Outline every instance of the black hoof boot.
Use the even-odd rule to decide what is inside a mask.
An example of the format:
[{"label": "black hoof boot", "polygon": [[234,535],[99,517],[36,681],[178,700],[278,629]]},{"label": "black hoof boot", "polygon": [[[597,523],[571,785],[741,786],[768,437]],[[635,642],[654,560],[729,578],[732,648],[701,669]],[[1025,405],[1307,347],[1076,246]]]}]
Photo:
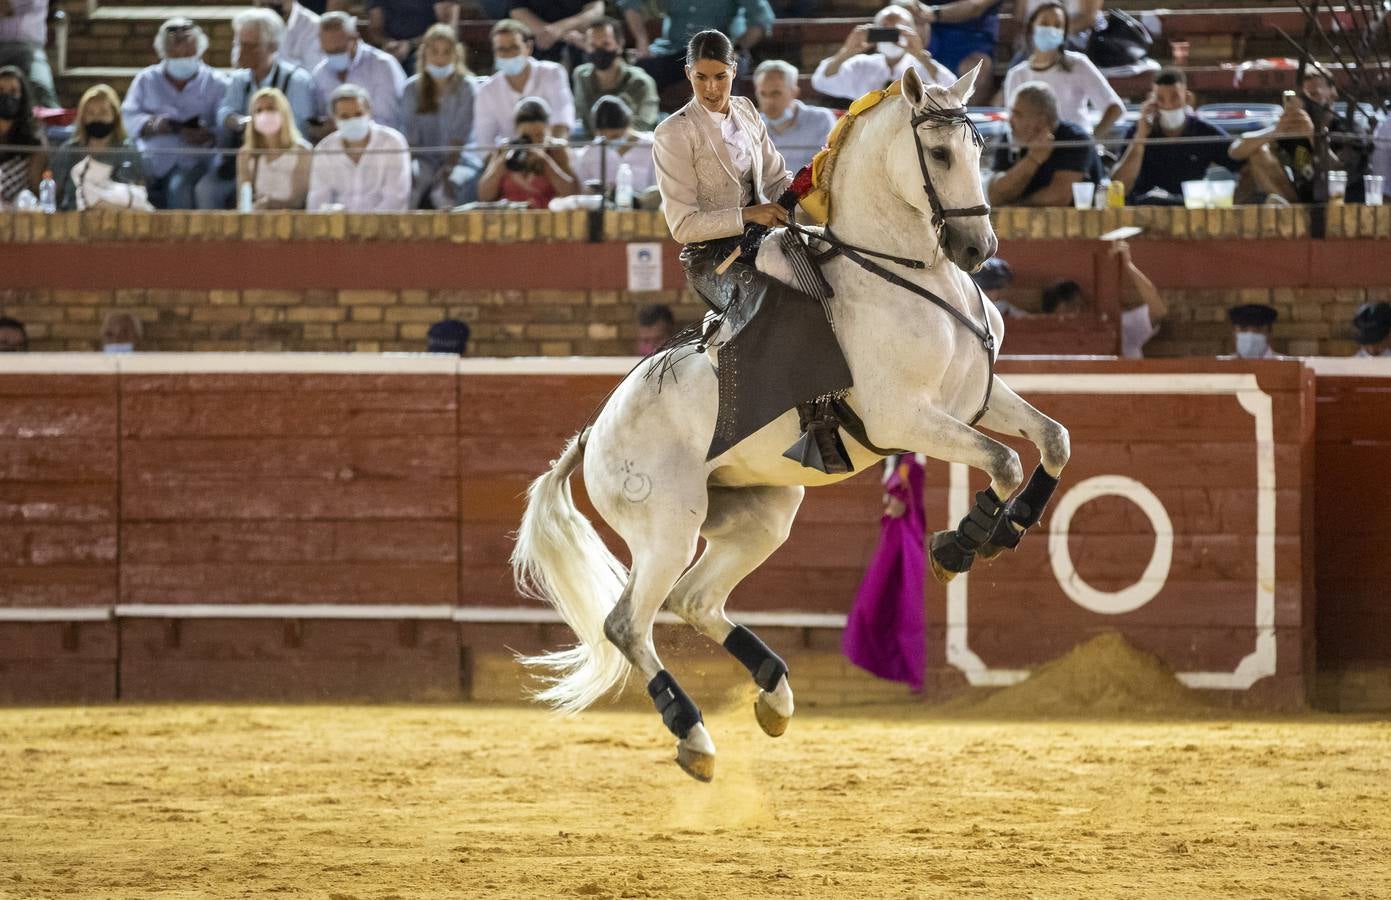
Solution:
[{"label": "black hoof boot", "polygon": [[1058,483],[1057,479],[1050,477],[1040,465],[1035,469],[1026,485],[1012,500],[1005,515],[1001,517],[986,543],[976,551],[980,558],[990,560],[1006,549],[1012,550],[1016,548],[1027,530],[1038,523]]},{"label": "black hoof boot", "polygon": [[934,577],[942,584],[948,583],[957,575],[970,570],[976,555],[974,551],[963,548],[958,541],[958,534],[955,530],[934,533],[930,547],[930,555]]}]

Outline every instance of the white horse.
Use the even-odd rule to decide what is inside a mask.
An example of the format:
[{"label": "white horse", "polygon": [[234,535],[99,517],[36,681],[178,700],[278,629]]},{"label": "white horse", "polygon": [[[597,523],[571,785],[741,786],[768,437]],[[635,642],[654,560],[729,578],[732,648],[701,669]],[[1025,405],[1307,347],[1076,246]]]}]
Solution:
[{"label": "white horse", "polygon": [[[687,353],[660,383],[637,369],[615,390],[591,426],[572,439],[550,470],[533,482],[511,561],[519,591],[553,604],[581,641],[572,648],[523,660],[544,670],[550,684],[537,698],[567,712],[582,710],[638,670],[677,743],[677,763],[700,781],[713,778],[715,747],[697,707],[660,663],[653,641],[653,622],[663,605],[737,657],[761,688],[754,712],[766,733],[782,734],[794,709],[786,665],[752,633],[728,619],[723,608],[733,588],[784,543],[805,491],[849,477],[821,473],[782,456],[799,435],[799,418],[792,410],[720,456],[705,460],[718,413],[717,375],[707,356]],[[949,89],[924,85],[910,68],[900,91],[859,116],[840,153],[830,184],[836,239],[889,256],[933,260],[922,269],[889,262],[879,268],[901,280],[896,284],[843,256],[824,264],[835,328],[855,383],[848,396],[873,445],[911,450],[986,471],[992,483],[957,529],[934,536],[932,557],[939,579],[969,568],[976,553],[986,557],[1013,545],[1038,516],[1070,455],[1067,431],[1020,398],[993,373],[993,352],[1003,335],[1003,320],[962,269],[976,270],[998,246],[979,183],[980,145],[964,114],[976,75],[973,71]],[[631,567],[621,564],[574,504],[567,479],[582,461],[584,484],[597,511],[629,547]],[[988,407],[978,424],[1001,434],[1025,437],[1038,447],[1042,465],[1012,505],[1003,504],[1024,482],[1018,454],[967,424],[980,411],[988,392]],[[770,239],[759,250],[758,269],[785,280],[788,266]],[[856,470],[870,468],[883,457],[850,438],[845,441]],[[924,299],[923,290],[945,299],[959,317]],[[708,543],[692,566],[700,537]]]}]

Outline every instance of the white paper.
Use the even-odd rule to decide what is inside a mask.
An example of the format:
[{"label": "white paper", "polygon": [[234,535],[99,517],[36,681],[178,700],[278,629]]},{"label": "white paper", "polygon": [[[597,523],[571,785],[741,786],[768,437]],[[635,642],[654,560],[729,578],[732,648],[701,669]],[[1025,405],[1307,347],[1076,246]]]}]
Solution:
[{"label": "white paper", "polygon": [[629,292],[658,291],[662,290],[662,260],[661,245],[657,243],[627,243],[628,274],[628,288]]}]

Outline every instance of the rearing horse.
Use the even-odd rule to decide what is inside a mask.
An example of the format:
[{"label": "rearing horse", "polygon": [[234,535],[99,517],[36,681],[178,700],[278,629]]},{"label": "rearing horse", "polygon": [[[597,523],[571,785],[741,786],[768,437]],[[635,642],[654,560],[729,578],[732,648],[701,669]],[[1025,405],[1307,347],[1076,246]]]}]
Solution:
[{"label": "rearing horse", "polygon": [[[672,368],[662,383],[635,370],[613,393],[591,426],[572,439],[550,470],[532,483],[511,561],[519,591],[553,604],[581,641],[572,648],[524,660],[548,673],[549,685],[537,698],[567,712],[584,709],[637,669],[677,744],[677,761],[692,777],[711,780],[716,750],[697,706],[663,667],[653,644],[653,621],[663,605],[726,649],[748,669],[760,689],[754,712],[765,733],[781,735],[794,711],[786,664],[748,629],[732,622],[723,609],[732,589],[785,542],[806,489],[848,478],[808,469],[782,455],[801,430],[792,410],[720,456],[706,460],[718,408],[717,375],[707,356],[692,352],[661,361]],[[822,266],[834,294],[829,308],[855,383],[847,398],[874,447],[902,448],[985,471],[992,481],[957,529],[933,535],[933,568],[942,581],[1017,542],[1040,515],[1069,457],[1067,430],[1026,403],[994,373],[994,355],[1003,335],[1003,319],[968,276],[998,247],[981,189],[979,140],[964,116],[976,75],[972,71],[950,88],[926,86],[910,68],[900,89],[860,115],[841,148],[829,182],[836,240],[847,248]],[[574,504],[567,479],[582,462],[585,487],[596,509],[630,549],[631,568],[618,561]],[[1016,452],[974,428],[975,423],[997,433],[1027,438],[1038,448],[1042,462],[1019,495],[1006,504],[1025,479]],[[771,239],[759,250],[758,269],[787,281],[787,264]],[[883,454],[847,438],[855,469],[870,468]],[[700,537],[706,548],[692,566]]]}]

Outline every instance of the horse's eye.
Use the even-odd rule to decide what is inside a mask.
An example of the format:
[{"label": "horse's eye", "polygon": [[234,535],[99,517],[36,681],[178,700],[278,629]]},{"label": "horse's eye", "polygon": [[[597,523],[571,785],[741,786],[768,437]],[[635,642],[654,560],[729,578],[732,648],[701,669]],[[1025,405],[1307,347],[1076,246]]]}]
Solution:
[{"label": "horse's eye", "polygon": [[934,160],[945,163],[949,160],[949,153],[944,148],[938,147],[931,150],[931,155]]}]

